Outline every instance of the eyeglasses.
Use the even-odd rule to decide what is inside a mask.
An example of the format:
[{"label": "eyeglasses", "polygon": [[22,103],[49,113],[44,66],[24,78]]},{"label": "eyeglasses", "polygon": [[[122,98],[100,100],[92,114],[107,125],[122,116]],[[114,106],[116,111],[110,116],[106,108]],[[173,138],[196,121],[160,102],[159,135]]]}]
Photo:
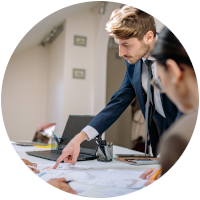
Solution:
[{"label": "eyeglasses", "polygon": [[152,78],[150,82],[150,83],[154,88],[158,89],[160,93],[165,93],[164,89],[163,88],[161,83],[160,78]]}]

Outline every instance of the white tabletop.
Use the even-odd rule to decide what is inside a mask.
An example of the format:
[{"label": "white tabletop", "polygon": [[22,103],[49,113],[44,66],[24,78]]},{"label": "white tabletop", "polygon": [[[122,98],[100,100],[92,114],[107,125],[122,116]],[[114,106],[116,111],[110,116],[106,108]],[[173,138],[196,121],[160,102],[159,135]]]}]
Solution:
[{"label": "white tabletop", "polygon": [[[146,169],[150,168],[154,168],[158,169],[160,167],[158,164],[154,165],[138,165],[138,166],[126,164],[119,162],[114,160],[110,162],[102,162],[95,160],[92,160],[88,161],[78,161],[77,164],[82,165],[88,166],[92,166],[94,170],[95,169],[127,169],[131,170],[144,172]],[[132,150],[123,147],[115,146],[114,144],[113,149],[113,153],[115,158],[116,156],[114,155],[119,154],[141,154],[142,156],[142,153]],[[83,196],[92,197],[106,197],[106,196],[97,192],[97,191],[101,189],[106,188],[105,186],[97,186],[93,185],[94,187],[93,189],[85,193]],[[43,162],[48,160],[40,158],[32,156],[31,156],[22,151],[19,152],[17,152],[20,157],[20,158],[29,160],[30,161],[34,163],[35,162]]]}]

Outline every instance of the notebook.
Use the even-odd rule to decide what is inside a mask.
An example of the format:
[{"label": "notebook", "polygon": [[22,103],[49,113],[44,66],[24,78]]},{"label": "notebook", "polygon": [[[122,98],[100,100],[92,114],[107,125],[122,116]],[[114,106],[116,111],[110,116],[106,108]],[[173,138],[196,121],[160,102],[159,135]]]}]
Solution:
[{"label": "notebook", "polygon": [[[58,158],[62,153],[62,151],[65,147],[71,140],[77,134],[86,126],[87,126],[90,121],[94,118],[94,116],[78,115],[70,115],[67,122],[62,136],[61,141],[59,145],[57,150],[37,151],[29,152],[25,152],[29,155],[30,155],[46,159],[56,161]],[[80,161],[88,160],[92,160],[97,158],[96,154],[97,146],[96,141],[97,140],[93,139],[89,141],[85,141],[81,143],[80,153],[77,160]]]},{"label": "notebook", "polygon": [[31,141],[16,141],[15,143],[18,145],[25,146],[42,145],[47,145],[51,136],[52,136],[52,131],[54,131],[56,126],[56,123],[46,123],[42,122],[44,123],[39,123],[36,129],[36,132],[34,133],[33,140]]}]

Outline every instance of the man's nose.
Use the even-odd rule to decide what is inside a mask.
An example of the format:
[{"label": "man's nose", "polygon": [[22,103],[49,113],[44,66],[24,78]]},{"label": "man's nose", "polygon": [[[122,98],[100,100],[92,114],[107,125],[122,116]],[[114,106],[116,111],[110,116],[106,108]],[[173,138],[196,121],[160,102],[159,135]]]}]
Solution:
[{"label": "man's nose", "polygon": [[125,49],[121,46],[119,44],[119,57],[121,57],[125,55],[126,53]]}]

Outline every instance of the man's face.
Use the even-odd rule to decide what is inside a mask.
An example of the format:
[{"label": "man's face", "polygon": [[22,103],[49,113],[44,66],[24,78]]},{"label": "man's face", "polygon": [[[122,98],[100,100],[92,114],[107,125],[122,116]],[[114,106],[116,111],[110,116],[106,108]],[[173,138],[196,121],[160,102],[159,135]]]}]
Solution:
[{"label": "man's face", "polygon": [[119,55],[120,57],[124,57],[130,64],[134,64],[136,63],[149,52],[150,48],[150,45],[146,44],[142,39],[141,41],[136,38],[132,38],[124,40],[122,39],[114,38],[115,42],[119,45]]}]

